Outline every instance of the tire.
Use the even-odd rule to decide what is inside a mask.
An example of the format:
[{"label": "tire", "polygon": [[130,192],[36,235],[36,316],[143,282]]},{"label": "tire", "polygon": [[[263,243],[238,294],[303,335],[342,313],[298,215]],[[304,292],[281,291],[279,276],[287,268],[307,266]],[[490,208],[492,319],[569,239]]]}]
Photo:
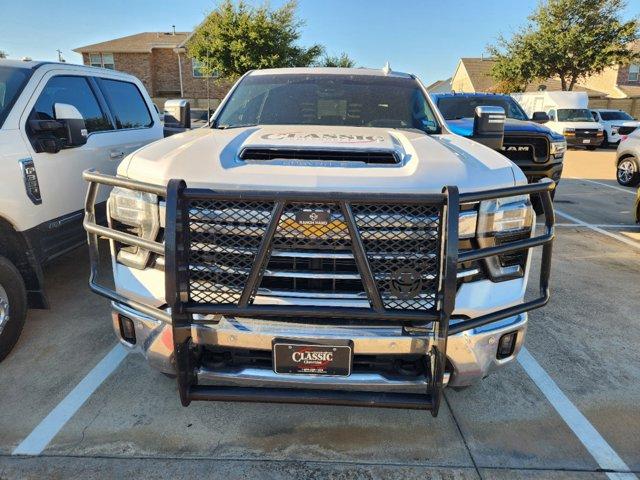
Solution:
[{"label": "tire", "polygon": [[[543,210],[542,203],[540,199],[539,195],[535,194],[531,196],[531,200],[532,206],[536,215],[540,215],[544,212]],[[554,189],[551,193],[551,197],[552,201],[554,200],[556,189]]]},{"label": "tire", "polygon": [[618,163],[616,173],[616,177],[619,184],[623,186],[634,187],[640,185],[640,166],[636,157],[623,157]]},{"label": "tire", "polygon": [[603,141],[601,145],[602,148],[608,148],[610,145],[608,138],[608,134],[605,130],[604,134],[604,138]]},{"label": "tire", "polygon": [[23,279],[20,273],[17,269],[7,258],[0,256],[0,362],[8,355],[16,343],[22,331],[25,321],[27,310],[27,298],[26,291]]},{"label": "tire", "polygon": [[599,146],[591,145],[586,147],[587,150],[592,151],[596,150],[598,147]]}]

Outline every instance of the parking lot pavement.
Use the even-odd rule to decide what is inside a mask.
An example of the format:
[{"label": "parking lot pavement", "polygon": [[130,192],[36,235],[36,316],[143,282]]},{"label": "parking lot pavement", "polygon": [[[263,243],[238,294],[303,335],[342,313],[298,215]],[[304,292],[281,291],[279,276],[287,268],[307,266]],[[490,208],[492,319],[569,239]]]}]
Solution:
[{"label": "parking lot pavement", "polygon": [[[180,406],[175,381],[149,369],[141,356],[129,355],[61,428],[39,457],[15,457],[10,453],[115,345],[106,301],[87,292],[87,260],[83,248],[60,259],[47,268],[46,275],[53,303],[52,311],[30,312],[25,332],[14,352],[0,366],[0,479],[58,476],[62,478],[140,477],[169,478],[194,474],[225,478],[489,478],[507,479],[576,478],[630,478],[603,472],[590,447],[599,438],[633,471],[640,472],[640,383],[638,292],[640,250],[596,229],[619,235],[635,234],[638,230],[624,211],[634,198],[622,190],[565,177],[557,192],[557,208],[580,223],[559,216],[552,277],[553,299],[547,308],[532,313],[526,349],[595,430],[595,434],[575,433],[518,362],[464,391],[446,390],[446,402],[436,420],[424,412],[329,407],[215,403],[193,403],[188,409]],[[586,178],[612,184],[613,152],[568,152],[565,173],[584,172]],[[532,275],[532,293],[537,285]]]},{"label": "parking lot pavement", "polygon": [[108,320],[110,313],[107,303],[90,294],[87,287],[88,256],[84,248],[76,250],[53,261],[46,269],[45,282],[51,305],[51,310],[31,310],[28,315],[24,330],[14,350],[0,365],[0,454],[9,454],[64,397],[84,376],[114,345],[113,333]]}]

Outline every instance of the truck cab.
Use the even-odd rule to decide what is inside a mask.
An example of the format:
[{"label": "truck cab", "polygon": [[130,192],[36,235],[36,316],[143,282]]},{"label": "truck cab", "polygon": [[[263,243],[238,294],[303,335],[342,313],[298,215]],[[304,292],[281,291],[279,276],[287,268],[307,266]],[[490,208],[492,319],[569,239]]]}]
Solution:
[{"label": "truck cab", "polygon": [[[0,360],[5,357],[18,339],[28,308],[46,308],[48,304],[42,281],[42,267],[53,258],[82,244],[86,237],[82,225],[85,188],[81,176],[83,170],[94,167],[113,174],[122,159],[137,149],[162,137],[162,129],[155,109],[143,85],[135,77],[111,70],[60,63],[0,60]],[[104,211],[105,193],[97,199],[100,211]]]}]

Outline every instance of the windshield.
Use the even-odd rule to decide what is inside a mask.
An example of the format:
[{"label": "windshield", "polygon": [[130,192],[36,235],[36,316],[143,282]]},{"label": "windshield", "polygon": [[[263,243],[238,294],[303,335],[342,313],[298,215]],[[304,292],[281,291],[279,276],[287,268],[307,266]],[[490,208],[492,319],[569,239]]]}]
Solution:
[{"label": "windshield", "polygon": [[606,111],[608,112],[600,111],[600,115],[603,121],[618,120],[635,120],[630,115],[625,112],[621,111]]},{"label": "windshield", "polygon": [[30,76],[31,71],[27,69],[22,68],[4,67],[0,67],[0,127],[1,127],[22,88]]},{"label": "windshield", "polygon": [[476,106],[494,106],[501,107],[505,110],[506,117],[519,120],[528,120],[528,117],[515,100],[510,97],[504,96],[487,96],[477,97],[453,96],[451,97],[441,97],[438,101],[438,108],[446,120],[453,120],[465,118],[473,118]]},{"label": "windshield", "polygon": [[417,81],[415,79],[364,75],[317,74],[261,74],[246,76],[233,92],[214,125],[218,128],[229,128],[254,125],[324,125],[418,129],[428,133],[437,133],[438,126],[433,113]]},{"label": "windshield", "polygon": [[558,109],[557,111],[558,121],[563,122],[595,122],[589,110],[587,109]]}]

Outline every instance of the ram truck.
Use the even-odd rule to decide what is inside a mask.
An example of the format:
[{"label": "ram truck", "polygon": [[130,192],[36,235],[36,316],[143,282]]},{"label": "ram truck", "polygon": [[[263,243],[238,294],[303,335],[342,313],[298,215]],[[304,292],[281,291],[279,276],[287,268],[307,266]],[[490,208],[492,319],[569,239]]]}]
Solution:
[{"label": "ram truck", "polygon": [[[504,156],[480,143],[452,134],[417,77],[385,69],[296,68],[252,71],[240,78],[212,117],[212,126],[172,136],[124,158],[115,177],[88,170],[84,175],[89,184],[84,214],[92,265],[90,288],[112,301],[114,333],[126,347],[141,352],[155,369],[176,377],[182,405],[196,400],[301,403],[420,409],[437,414],[444,386],[465,387],[513,361],[524,343],[529,311],[547,304],[554,223],[550,180],[530,185],[522,172]],[[477,109],[478,133],[491,143],[503,135],[504,111],[493,107]],[[115,289],[101,282],[99,247],[101,237],[110,241]],[[539,289],[525,299],[533,247],[541,247]],[[93,203],[100,188],[112,188],[108,204],[108,226],[96,222]],[[531,194],[540,195],[545,215],[542,229],[536,232],[530,200]]]},{"label": "ram truck", "polygon": [[497,106],[504,109],[506,116],[503,143],[498,148],[500,152],[515,163],[523,172],[529,182],[536,182],[543,178],[549,178],[558,183],[562,175],[564,157],[567,145],[563,135],[555,132],[543,125],[531,120],[517,102],[509,95],[486,93],[445,93],[433,95],[434,101],[445,119],[450,130],[455,133],[473,139],[475,108],[479,106]]}]

